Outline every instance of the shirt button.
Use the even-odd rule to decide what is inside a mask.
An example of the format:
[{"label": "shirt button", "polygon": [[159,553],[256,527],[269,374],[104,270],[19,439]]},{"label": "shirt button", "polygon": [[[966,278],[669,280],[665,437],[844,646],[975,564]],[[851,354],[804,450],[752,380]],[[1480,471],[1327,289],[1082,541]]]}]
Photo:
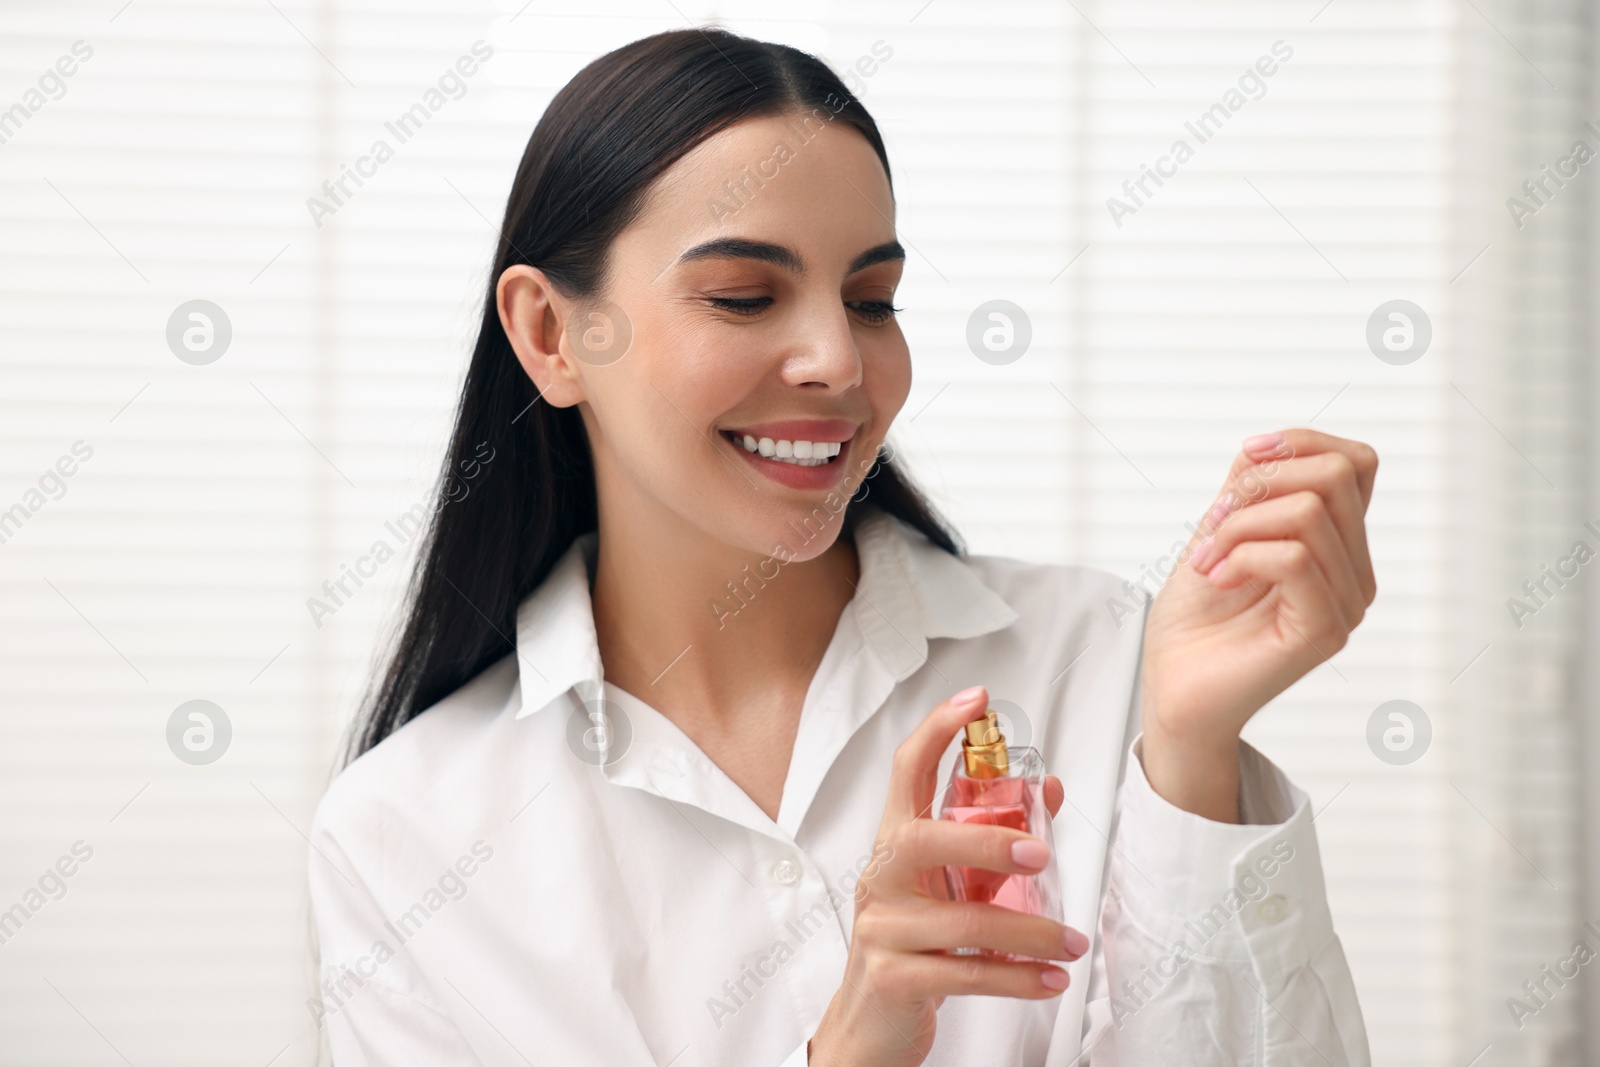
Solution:
[{"label": "shirt button", "polygon": [[793,861],[787,858],[778,862],[773,869],[773,875],[778,882],[786,886],[794,885],[800,878],[800,867]]},{"label": "shirt button", "polygon": [[1286,917],[1288,909],[1286,899],[1279,895],[1271,895],[1262,900],[1258,908],[1258,915],[1262,922],[1270,925],[1279,923]]}]

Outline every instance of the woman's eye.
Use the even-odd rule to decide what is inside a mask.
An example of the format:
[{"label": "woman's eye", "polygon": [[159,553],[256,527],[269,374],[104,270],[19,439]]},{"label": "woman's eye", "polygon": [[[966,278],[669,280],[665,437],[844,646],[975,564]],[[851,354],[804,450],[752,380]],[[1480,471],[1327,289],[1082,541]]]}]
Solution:
[{"label": "woman's eye", "polygon": [[713,297],[709,300],[714,306],[740,315],[753,316],[763,310],[773,302],[772,297],[736,298]]},{"label": "woman's eye", "polygon": [[[714,307],[743,316],[754,316],[765,310],[775,302],[771,296],[744,298],[712,297],[708,299]],[[887,321],[897,312],[903,310],[886,301],[854,301],[846,304],[871,324],[881,324]]]},{"label": "woman's eye", "polygon": [[887,302],[879,301],[859,301],[848,304],[869,322],[875,324],[880,324],[887,321],[895,313],[904,309]]}]

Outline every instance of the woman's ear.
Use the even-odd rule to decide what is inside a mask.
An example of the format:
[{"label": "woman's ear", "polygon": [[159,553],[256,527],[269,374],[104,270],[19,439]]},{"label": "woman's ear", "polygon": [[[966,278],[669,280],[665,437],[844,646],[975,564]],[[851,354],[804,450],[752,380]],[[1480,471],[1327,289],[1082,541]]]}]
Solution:
[{"label": "woman's ear", "polygon": [[544,401],[557,409],[569,407],[585,399],[582,377],[569,351],[564,351],[562,343],[572,303],[555,288],[543,272],[529,265],[515,265],[504,270],[497,283],[496,300],[499,319],[520,364],[538,389]]}]

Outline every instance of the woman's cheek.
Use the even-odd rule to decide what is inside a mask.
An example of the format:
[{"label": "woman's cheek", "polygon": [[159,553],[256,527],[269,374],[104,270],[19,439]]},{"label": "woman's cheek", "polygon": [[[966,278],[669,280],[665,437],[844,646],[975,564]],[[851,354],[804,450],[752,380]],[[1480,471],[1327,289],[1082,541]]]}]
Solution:
[{"label": "woman's cheek", "polygon": [[671,397],[696,429],[712,434],[727,413],[747,404],[761,389],[761,367],[758,355],[752,351],[734,351],[701,353],[694,358],[682,361],[658,384],[663,393]]},{"label": "woman's cheek", "polygon": [[865,372],[867,391],[875,415],[885,428],[903,407],[908,397],[912,380],[912,370],[908,347],[901,335],[895,345],[876,359],[868,357]]}]

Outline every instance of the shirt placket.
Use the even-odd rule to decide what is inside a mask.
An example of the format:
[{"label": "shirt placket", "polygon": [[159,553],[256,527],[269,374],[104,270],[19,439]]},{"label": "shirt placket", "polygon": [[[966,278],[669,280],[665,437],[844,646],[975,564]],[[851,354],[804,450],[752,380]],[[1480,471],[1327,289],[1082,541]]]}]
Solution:
[{"label": "shirt placket", "polygon": [[[692,830],[722,855],[739,892],[755,892],[761,897],[770,925],[760,953],[727,993],[736,1001],[776,982],[783,988],[801,1029],[814,1028],[837,989],[849,954],[842,909],[855,907],[852,894],[838,886],[840,871],[831,880],[795,838],[822,778],[856,729],[885,703],[897,683],[897,675],[866,647],[853,621],[839,633],[840,646],[824,657],[801,717],[790,772],[803,787],[799,793],[787,791],[776,823],[678,728],[655,709],[627,693],[607,687],[608,714],[626,716],[630,740],[627,750],[603,767],[611,783],[641,789],[673,804]],[[744,836],[735,849],[717,820],[739,827]]]}]

